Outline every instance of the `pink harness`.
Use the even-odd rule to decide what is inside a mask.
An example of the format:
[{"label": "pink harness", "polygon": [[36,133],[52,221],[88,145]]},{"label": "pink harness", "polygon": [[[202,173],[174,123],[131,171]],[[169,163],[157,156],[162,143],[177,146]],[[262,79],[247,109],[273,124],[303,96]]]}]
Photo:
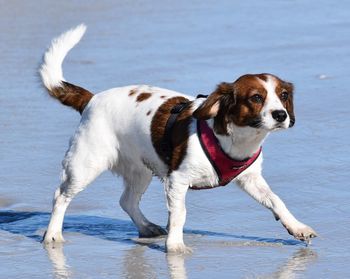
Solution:
[{"label": "pink harness", "polygon": [[219,178],[219,183],[215,186],[206,186],[202,187],[196,186],[191,186],[190,189],[197,190],[205,189],[209,189],[217,187],[226,185],[254,163],[261,153],[262,147],[251,157],[245,160],[241,161],[235,160],[231,158],[223,151],[221,147],[211,128],[207,125],[206,121],[202,120],[197,120],[197,133],[202,147],[208,159],[211,163],[217,174]]}]

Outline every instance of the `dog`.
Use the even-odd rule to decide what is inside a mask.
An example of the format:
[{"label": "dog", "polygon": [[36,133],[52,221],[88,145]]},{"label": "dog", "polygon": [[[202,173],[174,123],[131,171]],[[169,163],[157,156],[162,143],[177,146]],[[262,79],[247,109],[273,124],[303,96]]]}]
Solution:
[{"label": "dog", "polygon": [[[83,88],[65,81],[62,72],[62,63],[69,50],[77,44],[85,33],[86,25],[79,25],[53,40],[51,46],[44,55],[43,63],[39,71],[44,85],[50,95],[65,105],[73,108],[81,114],[81,122],[70,142],[69,148],[62,163],[63,167],[62,182],[54,194],[52,215],[43,239],[44,243],[63,242],[62,229],[65,211],[72,199],[99,175],[108,169],[124,179],[124,191],[120,199],[120,206],[130,217],[139,231],[140,237],[152,237],[167,234],[165,246],[167,252],[184,253],[191,251],[183,242],[183,229],[186,217],[185,197],[189,189],[208,189],[234,182],[257,201],[270,210],[293,237],[306,242],[317,235],[313,229],[299,221],[292,215],[283,202],[271,189],[261,174],[263,157],[261,146],[270,132],[292,127],[295,122],[293,107],[293,84],[285,81],[272,74],[247,74],[239,77],[235,82],[221,82],[209,96],[201,96],[197,98],[166,89],[145,85],[136,85],[114,88],[95,95]],[[164,184],[169,217],[166,229],[151,222],[144,216],[139,207],[139,203],[153,176],[157,176]]]}]

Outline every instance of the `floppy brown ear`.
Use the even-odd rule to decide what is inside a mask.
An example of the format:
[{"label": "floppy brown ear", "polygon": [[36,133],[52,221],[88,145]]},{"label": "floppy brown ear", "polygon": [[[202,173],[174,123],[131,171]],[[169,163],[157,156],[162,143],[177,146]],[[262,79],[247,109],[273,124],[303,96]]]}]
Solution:
[{"label": "floppy brown ear", "polygon": [[286,109],[289,115],[290,119],[290,123],[289,127],[293,127],[295,123],[295,116],[293,102],[293,98],[294,92],[293,94],[294,89],[294,85],[291,83],[288,82],[284,85],[290,94],[290,96],[286,103]]},{"label": "floppy brown ear", "polygon": [[193,113],[193,117],[197,119],[201,119],[204,120],[215,117],[217,114],[219,110],[220,102],[219,104],[220,95],[215,93],[210,94],[207,98]]},{"label": "floppy brown ear", "polygon": [[193,113],[193,117],[197,119],[207,120],[207,119],[215,117],[218,113],[220,108],[220,102],[222,98],[225,94],[232,93],[233,93],[233,88],[232,84],[228,83],[221,83],[213,93],[207,97],[207,98]]}]

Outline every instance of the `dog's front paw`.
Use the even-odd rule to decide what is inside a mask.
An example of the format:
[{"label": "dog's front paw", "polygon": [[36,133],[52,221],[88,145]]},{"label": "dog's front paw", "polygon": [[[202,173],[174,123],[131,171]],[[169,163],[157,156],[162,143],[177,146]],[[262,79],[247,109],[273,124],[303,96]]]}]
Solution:
[{"label": "dog's front paw", "polygon": [[43,238],[42,242],[46,245],[52,243],[61,243],[65,242],[64,237],[63,239],[62,233],[51,233],[47,231],[46,231],[43,236]]},{"label": "dog's front paw", "polygon": [[191,248],[187,247],[184,243],[171,243],[173,244],[167,243],[166,246],[166,252],[168,253],[185,254],[191,254],[193,252]]},{"label": "dog's front paw", "polygon": [[293,235],[296,239],[307,242],[308,244],[311,240],[311,238],[317,237],[317,233],[310,227],[302,223],[300,223],[294,226],[290,226],[283,224],[287,230],[289,234]]}]

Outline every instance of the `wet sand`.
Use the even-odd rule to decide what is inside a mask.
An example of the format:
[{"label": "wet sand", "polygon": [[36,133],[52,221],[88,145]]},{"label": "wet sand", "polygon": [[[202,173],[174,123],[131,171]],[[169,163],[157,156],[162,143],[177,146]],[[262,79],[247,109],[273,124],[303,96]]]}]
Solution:
[{"label": "wet sand", "polygon": [[[349,3],[345,1],[255,1],[235,3],[231,1],[150,1],[118,2],[112,1],[2,1],[0,13],[0,278],[215,278],[350,278],[348,263],[350,255],[349,154],[349,118],[348,89],[350,57],[350,38]],[[134,226],[117,204],[123,187],[120,179],[106,172],[73,201],[66,215],[64,233],[67,243],[44,249],[40,241],[48,223],[53,193],[59,183],[60,165],[70,137],[79,121],[79,114],[58,104],[46,96],[37,76],[37,70],[43,53],[52,38],[81,22],[87,23],[88,31],[80,44],[69,54],[64,64],[64,74],[67,80],[95,92],[118,86],[143,83],[163,87],[193,95],[210,93],[219,82],[232,80],[245,73],[271,72],[293,82],[296,88],[296,125],[293,129],[272,134],[264,145],[264,176],[271,186],[297,218],[315,228],[320,236],[309,246],[291,238],[270,213],[233,185],[215,190],[189,192],[187,198],[187,216],[185,241],[194,251],[192,255],[168,255],[164,253],[164,238],[139,239]],[[162,184],[155,178],[143,199],[142,208],[146,216],[155,223],[165,226],[167,217]]]}]

